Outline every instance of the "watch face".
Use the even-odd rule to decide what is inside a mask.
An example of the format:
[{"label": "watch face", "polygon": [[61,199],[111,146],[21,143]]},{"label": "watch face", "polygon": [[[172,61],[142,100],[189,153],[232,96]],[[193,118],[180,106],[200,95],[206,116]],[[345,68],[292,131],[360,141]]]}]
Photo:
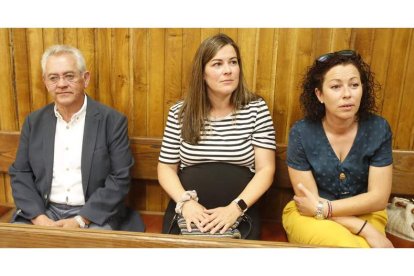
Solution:
[{"label": "watch face", "polygon": [[247,205],[244,201],[243,199],[240,199],[237,203],[241,209],[241,210],[245,211],[247,209]]}]

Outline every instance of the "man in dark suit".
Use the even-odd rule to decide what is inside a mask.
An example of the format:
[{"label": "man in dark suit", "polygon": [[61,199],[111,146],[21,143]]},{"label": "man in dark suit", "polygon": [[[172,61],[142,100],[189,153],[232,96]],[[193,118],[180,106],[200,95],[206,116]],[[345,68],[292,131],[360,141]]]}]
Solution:
[{"label": "man in dark suit", "polygon": [[54,102],[30,114],[26,119],[22,128],[19,147],[15,161],[9,168],[14,199],[17,210],[11,221],[18,223],[31,223],[35,225],[75,228],[95,228],[134,231],[144,231],[144,225],[138,214],[124,205],[124,200],[128,192],[130,183],[130,170],[134,162],[129,143],[126,117],[113,109],[95,101],[84,93],[90,79],[90,74],[86,69],[84,58],[78,49],[64,45],[56,45],[47,49],[42,57],[43,80],[48,92],[54,97]]}]

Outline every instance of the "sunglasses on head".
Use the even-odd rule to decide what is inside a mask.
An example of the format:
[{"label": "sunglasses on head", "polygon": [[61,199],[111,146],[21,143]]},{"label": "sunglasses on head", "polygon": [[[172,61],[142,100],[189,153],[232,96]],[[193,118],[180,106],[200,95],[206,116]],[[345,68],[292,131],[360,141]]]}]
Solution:
[{"label": "sunglasses on head", "polygon": [[340,50],[342,51],[333,52],[325,54],[322,55],[317,58],[317,61],[322,62],[324,62],[331,58],[331,57],[335,55],[348,56],[352,56],[356,54],[356,52],[352,50]]}]

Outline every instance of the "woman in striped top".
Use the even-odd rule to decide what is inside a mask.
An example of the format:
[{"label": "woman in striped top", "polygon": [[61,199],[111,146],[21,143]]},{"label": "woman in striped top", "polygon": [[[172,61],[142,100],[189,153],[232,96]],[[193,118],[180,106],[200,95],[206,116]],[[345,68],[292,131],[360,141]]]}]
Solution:
[{"label": "woman in striped top", "polygon": [[[205,40],[200,46],[193,61],[192,76],[186,98],[173,106],[169,112],[158,165],[158,178],[161,185],[172,198],[165,212],[163,232],[168,232],[171,220],[175,212],[182,214],[186,221],[188,230],[191,231],[190,223],[194,223],[201,232],[224,233],[246,211],[252,219],[252,230],[247,238],[252,239],[260,239],[260,227],[258,209],[254,204],[272,184],[275,167],[275,133],[271,116],[265,101],[248,90],[244,81],[239,49],[231,38],[223,34],[219,34]],[[238,230],[247,231],[241,223]],[[175,227],[172,232],[177,234],[179,229]]]}]

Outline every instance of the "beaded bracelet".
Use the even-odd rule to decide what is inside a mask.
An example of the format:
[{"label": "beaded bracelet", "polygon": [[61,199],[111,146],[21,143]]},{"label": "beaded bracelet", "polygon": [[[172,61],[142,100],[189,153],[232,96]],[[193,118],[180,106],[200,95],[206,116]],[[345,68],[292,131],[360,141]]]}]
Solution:
[{"label": "beaded bracelet", "polygon": [[332,205],[330,201],[329,200],[327,201],[328,209],[327,215],[326,217],[327,219],[331,217],[332,217]]},{"label": "beaded bracelet", "polygon": [[362,231],[366,225],[367,224],[367,220],[365,220],[364,223],[360,229],[356,234],[357,235],[359,235]]}]

